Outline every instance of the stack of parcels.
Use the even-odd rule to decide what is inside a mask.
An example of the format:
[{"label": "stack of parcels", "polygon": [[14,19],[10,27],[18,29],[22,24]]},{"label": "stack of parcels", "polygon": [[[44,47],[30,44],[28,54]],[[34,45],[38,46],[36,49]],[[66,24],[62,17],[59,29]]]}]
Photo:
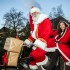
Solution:
[{"label": "stack of parcels", "polygon": [[23,45],[23,41],[15,38],[9,37],[11,38],[7,38],[4,46],[4,49],[7,50],[7,58],[8,64],[6,65],[11,66],[17,66],[18,59],[21,49]]}]

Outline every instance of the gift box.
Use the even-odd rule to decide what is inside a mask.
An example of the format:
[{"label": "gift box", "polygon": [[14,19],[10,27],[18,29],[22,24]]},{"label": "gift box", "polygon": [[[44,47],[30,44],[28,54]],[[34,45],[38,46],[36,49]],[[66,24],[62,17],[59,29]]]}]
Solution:
[{"label": "gift box", "polygon": [[4,49],[8,51],[16,52],[20,53],[21,48],[23,45],[23,41],[15,38],[9,37],[11,38],[7,38],[5,42]]},{"label": "gift box", "polygon": [[19,53],[11,52],[7,52],[7,62],[8,60],[7,66],[17,66],[19,55]]}]

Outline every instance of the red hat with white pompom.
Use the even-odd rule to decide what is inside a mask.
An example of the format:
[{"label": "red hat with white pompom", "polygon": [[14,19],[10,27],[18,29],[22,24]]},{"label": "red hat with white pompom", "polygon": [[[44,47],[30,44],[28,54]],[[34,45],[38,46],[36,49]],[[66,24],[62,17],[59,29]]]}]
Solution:
[{"label": "red hat with white pompom", "polygon": [[41,12],[39,8],[35,7],[32,7],[30,11],[31,14],[35,12],[39,12],[40,13]]}]

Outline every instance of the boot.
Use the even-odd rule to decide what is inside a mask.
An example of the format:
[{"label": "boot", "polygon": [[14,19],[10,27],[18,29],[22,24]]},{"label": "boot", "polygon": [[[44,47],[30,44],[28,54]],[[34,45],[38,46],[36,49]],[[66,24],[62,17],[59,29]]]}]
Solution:
[{"label": "boot", "polygon": [[46,69],[47,70],[54,70],[57,60],[60,55],[60,53],[57,49],[52,55],[50,62],[50,63]]},{"label": "boot", "polygon": [[25,60],[26,61],[22,63],[21,61],[20,65],[26,69],[27,67],[28,69],[28,66],[31,61],[33,61],[33,58],[31,57],[29,57]]},{"label": "boot", "polygon": [[44,65],[42,65],[43,69],[47,69],[47,68],[50,63],[50,57],[48,57],[48,62]]}]

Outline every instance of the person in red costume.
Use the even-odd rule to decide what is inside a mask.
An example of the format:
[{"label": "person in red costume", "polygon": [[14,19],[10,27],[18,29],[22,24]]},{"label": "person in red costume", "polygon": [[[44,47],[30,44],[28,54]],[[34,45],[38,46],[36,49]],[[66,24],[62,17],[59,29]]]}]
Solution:
[{"label": "person in red costume", "polygon": [[[66,64],[67,65],[69,65],[70,67],[70,45],[68,45],[68,44],[70,40],[70,29],[68,23],[67,23],[64,21],[60,21],[58,25],[58,30],[54,31],[56,32],[51,33],[54,37],[53,38],[49,38],[48,43],[49,49],[51,45],[51,47],[56,47],[56,51],[52,54],[51,61],[50,59],[49,64],[47,68],[45,69],[48,70],[53,70],[58,57],[61,56]],[[56,70],[56,69],[55,68],[55,70]]]},{"label": "person in red costume", "polygon": [[[48,61],[48,57],[44,54],[46,54],[46,50],[45,50],[47,45],[47,41],[48,41],[50,34],[51,36],[52,29],[52,25],[50,20],[48,16],[44,14],[41,13],[40,9],[36,7],[32,7],[30,11],[30,27],[31,29],[30,36],[28,37],[29,38],[24,41],[24,44],[30,45],[32,42],[34,45],[31,52],[29,56],[29,60],[28,58],[26,64],[28,64],[30,68],[30,69],[35,70],[33,69],[38,69],[39,64],[40,65],[45,65]],[[27,67],[24,63],[23,66],[23,67]]]}]

